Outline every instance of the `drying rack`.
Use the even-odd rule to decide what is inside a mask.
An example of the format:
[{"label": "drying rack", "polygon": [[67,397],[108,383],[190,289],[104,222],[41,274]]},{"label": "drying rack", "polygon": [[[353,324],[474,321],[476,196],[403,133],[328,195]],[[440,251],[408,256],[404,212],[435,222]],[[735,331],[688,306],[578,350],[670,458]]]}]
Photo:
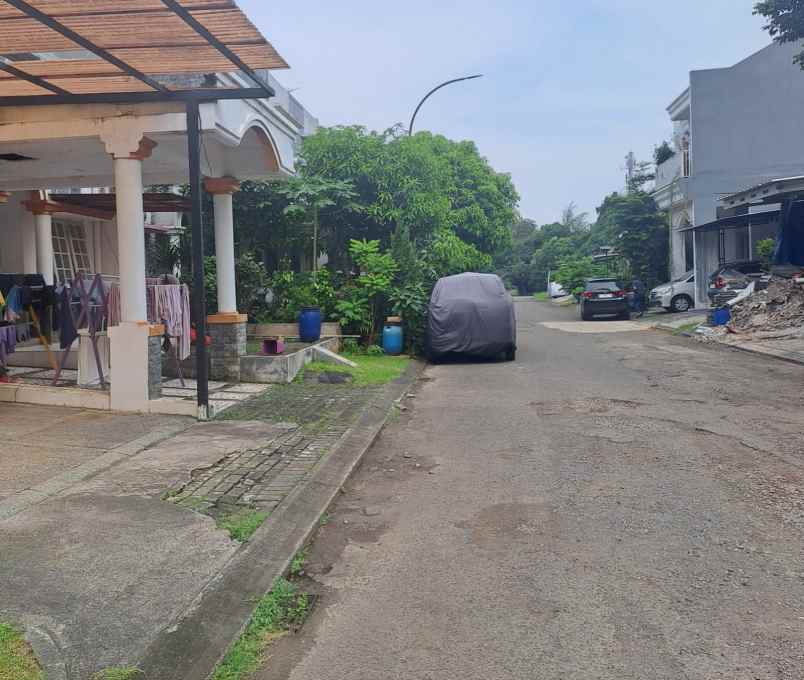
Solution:
[{"label": "drying rack", "polygon": [[[98,345],[98,334],[102,329],[107,310],[106,302],[107,298],[102,277],[99,273],[94,276],[88,290],[83,274],[79,273],[75,277],[69,287],[65,285],[61,292],[63,309],[67,310],[71,318],[76,332],[86,329],[93,351],[101,387],[106,387],[106,382]],[[64,350],[52,382],[53,387],[57,384],[72,349],[72,342]],[[78,301],[74,300],[76,291],[78,295]],[[78,310],[73,309],[77,306]]]}]

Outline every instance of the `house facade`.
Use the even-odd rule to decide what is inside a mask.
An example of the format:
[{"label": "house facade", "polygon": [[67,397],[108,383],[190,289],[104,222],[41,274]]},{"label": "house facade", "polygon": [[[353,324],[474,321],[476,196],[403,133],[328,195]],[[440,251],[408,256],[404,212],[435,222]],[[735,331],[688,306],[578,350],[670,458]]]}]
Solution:
[{"label": "house facade", "polygon": [[717,225],[719,198],[774,179],[801,175],[804,168],[804,121],[800,114],[804,107],[804,73],[792,59],[802,46],[798,44],[772,44],[731,67],[693,71],[689,75],[689,87],[673,101],[667,109],[673,128],[674,156],[659,166],[653,195],[659,207],[669,213],[671,228],[672,273],[674,278],[694,269],[696,275],[696,305],[708,306],[706,278],[722,263],[754,259],[756,241],[774,236],[777,226],[765,219],[757,219],[755,224]]},{"label": "house facade", "polygon": [[[14,161],[0,161],[0,178],[5,192],[0,212],[0,272],[41,273],[49,284],[70,281],[78,274],[91,275],[99,273],[108,279],[119,277],[120,269],[115,216],[84,210],[53,212],[51,234],[52,253],[41,253],[37,259],[36,227],[30,188],[36,184],[48,186],[47,196],[78,193],[89,195],[107,194],[115,190],[100,185],[110,181],[102,148],[98,149],[98,164],[95,168],[87,157],[82,158],[81,176],[69,177],[74,169],[53,161],[53,152],[43,153],[43,149],[58,142],[43,139],[14,143],[0,142],[3,149],[23,159]],[[202,172],[209,177],[221,176],[221,166],[238,179],[281,177],[293,174],[297,149],[302,139],[317,130],[318,120],[266,70],[259,74],[277,93],[272,99],[241,102],[222,102],[208,106],[205,153],[202,159]],[[145,204],[143,229],[147,234],[171,232],[181,225],[181,214],[174,212],[150,212]],[[157,165],[148,159],[144,167],[143,185],[174,183],[176,175],[172,168]],[[100,140],[77,138],[73,146],[102,147]],[[176,131],[168,131],[162,137],[151,135],[157,142],[176,137]],[[242,153],[247,150],[254,157],[243,163]],[[217,76],[224,82],[237,77],[221,74]],[[37,190],[36,200],[47,197]]]},{"label": "house facade", "polygon": [[[37,8],[23,2],[0,7],[0,42],[4,47],[0,71],[0,272],[8,294],[1,323],[4,358],[17,353],[17,346],[32,329],[54,372],[45,385],[34,379],[8,379],[8,364],[4,359],[0,401],[76,406],[148,413],[184,413],[208,419],[218,406],[209,397],[209,380],[240,381],[240,356],[246,352],[246,316],[237,308],[233,206],[242,179],[279,179],[294,174],[299,141],[315,128],[315,120],[268,72],[289,66],[235,3],[204,3],[194,12],[180,3],[85,2],[70,0]],[[159,213],[189,212],[196,294],[169,277],[147,276],[145,231],[176,226]],[[195,403],[162,394],[163,350],[166,344],[176,366],[192,357],[196,372]],[[203,293],[204,217],[201,197],[211,195],[218,312],[207,316]],[[147,189],[156,185],[186,184],[190,187],[189,198]],[[57,317],[60,356],[56,356],[47,327],[36,320]],[[58,383],[68,359],[78,346],[78,375]],[[52,284],[75,276],[73,285],[53,295]],[[95,376],[101,390],[88,390]],[[118,279],[107,287],[105,277]]]}]

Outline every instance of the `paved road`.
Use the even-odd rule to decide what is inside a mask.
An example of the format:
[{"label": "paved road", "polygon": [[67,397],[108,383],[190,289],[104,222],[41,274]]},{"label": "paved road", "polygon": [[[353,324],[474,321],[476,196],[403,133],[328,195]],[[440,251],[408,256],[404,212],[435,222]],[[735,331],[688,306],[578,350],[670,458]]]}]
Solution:
[{"label": "paved road", "polygon": [[804,677],[804,545],[802,368],[651,331],[615,332],[605,321],[577,326],[574,311],[520,300],[520,354],[517,363],[445,365],[429,368],[408,409],[382,436],[320,534],[310,557],[309,572],[322,596],[319,607],[301,633],[278,644],[262,680],[494,680],[498,679],[603,680],[799,680]]}]

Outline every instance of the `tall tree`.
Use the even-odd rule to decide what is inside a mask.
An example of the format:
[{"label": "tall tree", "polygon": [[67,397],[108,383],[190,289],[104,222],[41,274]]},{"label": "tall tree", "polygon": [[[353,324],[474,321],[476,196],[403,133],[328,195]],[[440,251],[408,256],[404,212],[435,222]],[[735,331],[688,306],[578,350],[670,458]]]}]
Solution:
[{"label": "tall tree", "polygon": [[479,253],[485,261],[510,241],[510,225],[514,219],[518,196],[509,176],[496,173],[471,142],[456,142],[425,132],[409,137],[393,130],[377,133],[358,127],[323,128],[305,141],[302,152],[304,173],[353,183],[357,194],[355,199],[363,208],[361,215],[332,221],[342,242],[348,243],[352,239],[377,239],[386,247],[390,242],[391,234],[399,227],[405,227],[412,240],[423,249],[431,244],[442,253],[458,247],[462,252],[457,260],[476,259]]},{"label": "tall tree", "polygon": [[632,274],[641,278],[650,284],[656,284],[667,280],[668,274],[669,237],[667,216],[659,211],[653,198],[646,193],[639,191],[623,195],[615,193],[608,196],[598,210],[598,220],[595,228],[597,238],[616,248],[629,262]]},{"label": "tall tree", "polygon": [[312,227],[312,267],[314,274],[318,269],[318,262],[320,254],[319,237],[321,226],[321,211],[332,208],[352,214],[360,212],[360,207],[355,203],[356,193],[351,182],[344,180],[336,180],[303,174],[288,181],[279,187],[278,192],[287,199],[288,203],[284,210],[285,214],[299,218]]},{"label": "tall tree", "polygon": [[584,212],[578,212],[577,205],[572,201],[562,212],[562,217],[559,223],[565,228],[568,234],[584,232],[589,230],[588,214]]},{"label": "tall tree", "polygon": [[[753,13],[764,17],[767,21],[765,28],[777,43],[796,42],[804,37],[804,3],[800,0],[764,0],[755,4]],[[800,51],[793,59],[804,70],[804,51]]]}]

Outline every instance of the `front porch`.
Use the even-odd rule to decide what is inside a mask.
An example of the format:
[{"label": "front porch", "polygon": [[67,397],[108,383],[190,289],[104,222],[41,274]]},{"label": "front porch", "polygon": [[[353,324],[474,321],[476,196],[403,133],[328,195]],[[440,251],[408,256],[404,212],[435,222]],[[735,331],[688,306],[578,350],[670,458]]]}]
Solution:
[{"label": "front porch", "polygon": [[[20,347],[8,365],[34,369],[21,384],[0,385],[0,400],[154,413],[179,413],[210,417],[232,400],[220,399],[213,387],[202,410],[192,406],[188,399],[164,392],[160,374],[153,369],[154,362],[161,363],[157,341],[166,333],[164,316],[155,317],[150,302],[152,284],[146,278],[145,233],[158,220],[180,226],[182,212],[190,211],[190,201],[178,195],[144,192],[143,187],[167,179],[174,185],[186,180],[187,151],[184,117],[175,115],[173,106],[141,105],[123,108],[118,106],[73,109],[73,116],[65,120],[63,106],[18,110],[16,122],[0,126],[0,151],[16,149],[30,156],[25,176],[0,163],[0,185],[13,190],[4,192],[5,204],[0,207],[0,236],[8,246],[0,250],[0,272],[40,275],[47,290],[78,289],[76,275],[99,283],[102,317],[88,335],[103,335],[110,361],[102,370],[108,389],[85,389],[76,376],[52,385],[46,382],[56,369],[77,370],[76,359],[87,336],[57,348],[50,356],[44,346]],[[209,378],[227,386],[240,383],[240,358],[246,355],[246,316],[237,311],[233,206],[239,183],[232,171],[236,168],[243,178],[281,178],[293,170],[292,150],[271,141],[283,131],[264,132],[271,127],[270,116],[255,117],[254,103],[236,102],[240,108],[209,103],[201,106],[202,138],[207,152],[203,165],[203,189],[213,196],[218,313],[197,321],[203,295],[195,296],[192,318],[194,327],[205,326],[213,344],[205,361]],[[115,187],[114,193],[90,189],[51,195],[41,183],[75,184],[87,177],[100,184]],[[68,178],[64,158],[80,149],[84,176]],[[116,315],[109,303],[109,292],[115,288],[119,301]],[[220,133],[223,129],[241,129],[239,140]],[[45,336],[50,342],[59,338],[46,323]],[[185,310],[185,330],[190,327],[190,308]],[[174,280],[161,283],[187,288]],[[174,328],[171,340],[179,341]],[[32,139],[47,134],[48,140]],[[65,350],[71,355],[62,363]]]},{"label": "front porch", "polygon": [[[209,379],[238,383],[235,356],[245,335],[245,317],[237,310],[233,200],[241,179],[278,179],[294,173],[295,149],[303,135],[313,130],[317,121],[273,79],[267,70],[288,65],[234,3],[219,3],[212,11],[192,12],[181,0],[155,3],[102,3],[97,7],[75,2],[38,8],[22,2],[4,2],[2,38],[6,53],[0,63],[0,201],[0,271],[24,290],[50,295],[66,290],[62,303],[70,310],[81,301],[75,328],[89,337],[102,389],[86,392],[113,410],[151,413],[163,398],[158,339],[168,337],[181,347],[180,359],[186,358],[193,331],[201,338],[198,349],[197,416],[210,416]],[[146,282],[145,225],[164,225],[148,216],[166,211],[191,213],[193,272],[192,311],[182,308],[181,323],[163,312],[183,305],[189,291],[176,281]],[[214,251],[217,262],[217,314],[207,319],[204,291],[204,243],[202,192],[214,196]],[[145,186],[189,184],[186,208],[163,204],[148,210]],[[28,324],[20,315],[31,307],[15,298],[0,330],[0,361],[16,347],[11,324]],[[14,398],[67,399],[50,393],[51,385],[5,385]],[[149,285],[173,289],[156,291],[160,313],[153,314]],[[219,352],[208,358],[203,340],[208,332]],[[63,326],[59,336],[62,351],[74,347]],[[34,332],[50,341],[55,337],[47,326]],[[18,278],[34,274],[40,277],[35,284]],[[109,365],[105,367],[98,354],[108,353]],[[81,276],[93,287],[84,292]],[[97,337],[102,334],[104,346],[99,352]],[[69,5],[66,24],[61,12]],[[71,316],[62,310],[62,322]]]}]

